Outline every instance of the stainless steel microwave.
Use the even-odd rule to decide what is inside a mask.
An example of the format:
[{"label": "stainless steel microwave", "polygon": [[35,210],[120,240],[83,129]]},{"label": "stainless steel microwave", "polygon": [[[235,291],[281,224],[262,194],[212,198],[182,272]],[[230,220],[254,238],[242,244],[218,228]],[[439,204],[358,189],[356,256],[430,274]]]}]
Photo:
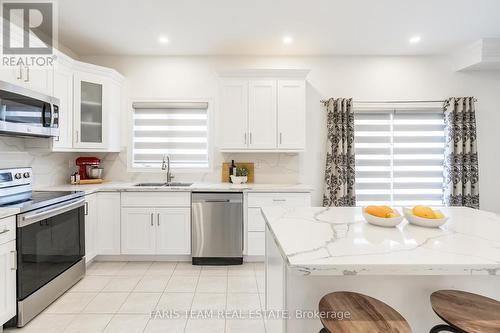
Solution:
[{"label": "stainless steel microwave", "polygon": [[0,81],[0,134],[18,136],[54,137],[59,135],[59,101],[57,98],[42,94],[4,81]]}]

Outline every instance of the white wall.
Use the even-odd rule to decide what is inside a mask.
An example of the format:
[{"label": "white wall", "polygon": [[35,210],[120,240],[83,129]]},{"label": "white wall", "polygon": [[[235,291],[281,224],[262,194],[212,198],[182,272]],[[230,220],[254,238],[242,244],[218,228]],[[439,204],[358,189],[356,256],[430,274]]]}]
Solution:
[{"label": "white wall", "polygon": [[[497,168],[500,158],[500,136],[498,126],[500,122],[500,72],[454,72],[450,60],[445,57],[86,57],[82,60],[115,68],[127,77],[132,100],[136,98],[208,98],[216,101],[217,69],[266,68],[304,68],[312,69],[307,79],[307,152],[295,157],[275,155],[271,158],[262,155],[238,156],[238,159],[261,159],[261,165],[284,167],[288,177],[281,177],[279,172],[269,173],[263,180],[268,181],[275,177],[282,181],[298,181],[312,185],[315,189],[313,204],[320,205],[322,195],[325,146],[325,113],[318,100],[326,97],[352,97],[358,100],[413,100],[443,99],[449,96],[476,96],[479,100],[477,104],[477,113],[480,168],[480,188],[482,208],[500,213],[497,197],[500,184]],[[207,179],[215,179],[219,171],[213,175]],[[279,163],[279,157],[288,161]]]}]

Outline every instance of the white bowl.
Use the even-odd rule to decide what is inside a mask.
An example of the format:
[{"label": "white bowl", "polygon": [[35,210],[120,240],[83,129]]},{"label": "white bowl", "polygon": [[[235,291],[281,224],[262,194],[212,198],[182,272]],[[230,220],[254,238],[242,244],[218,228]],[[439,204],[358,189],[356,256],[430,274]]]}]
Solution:
[{"label": "white bowl", "polygon": [[[403,210],[405,217],[409,222],[410,224],[431,228],[437,228],[446,223],[449,217],[445,217],[441,219],[432,219],[424,218],[417,216],[413,215],[412,209],[404,208],[403,209]],[[439,212],[441,211],[436,211]]]},{"label": "white bowl", "polygon": [[247,182],[247,176],[237,176],[231,175],[230,177],[233,184],[242,184]]},{"label": "white bowl", "polygon": [[398,225],[403,221],[404,217],[395,209],[394,208],[394,213],[399,216],[397,216],[392,218],[383,218],[375,216],[372,215],[365,212],[365,208],[363,206],[362,211],[363,216],[368,223],[379,226],[386,227],[394,227]]}]

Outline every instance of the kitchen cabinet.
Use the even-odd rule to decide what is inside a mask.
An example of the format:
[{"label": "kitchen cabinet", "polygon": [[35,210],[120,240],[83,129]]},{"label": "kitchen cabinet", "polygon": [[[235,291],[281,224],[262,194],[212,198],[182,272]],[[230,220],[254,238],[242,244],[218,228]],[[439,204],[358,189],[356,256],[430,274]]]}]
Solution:
[{"label": "kitchen cabinet", "polygon": [[96,201],[97,194],[85,195],[85,251],[86,263],[90,262],[94,259],[97,254],[97,228],[98,220],[97,199]]},{"label": "kitchen cabinet", "polygon": [[120,236],[121,220],[121,194],[117,192],[102,192],[97,194],[97,216],[97,250],[99,255],[119,255],[121,252],[121,240]]},{"label": "kitchen cabinet", "polygon": [[59,136],[53,139],[52,150],[60,152],[119,152],[121,147],[121,119],[123,79],[117,72],[111,69],[76,61],[59,52],[57,60],[54,66],[53,83],[53,95],[60,100],[59,119]]},{"label": "kitchen cabinet", "polygon": [[276,148],[276,113],[277,109],[276,100],[276,80],[251,80],[249,84],[248,122],[248,148],[253,149],[271,149]]},{"label": "kitchen cabinet", "polygon": [[104,77],[79,71],[75,73],[73,85],[74,89],[73,95],[74,119],[74,146],[77,148],[86,148],[105,149],[107,142],[107,131],[108,122],[107,115],[104,114],[104,109],[109,106],[106,99],[108,92],[108,86]]},{"label": "kitchen cabinet", "polygon": [[122,208],[121,212],[121,253],[132,255],[189,255],[191,251],[191,231],[190,192],[127,192],[122,194],[121,201]]},{"label": "kitchen cabinet", "polygon": [[247,200],[247,227],[246,256],[261,256],[265,255],[265,221],[261,212],[261,207],[277,206],[298,207],[306,207],[311,205],[311,197],[310,193],[248,193]]},{"label": "kitchen cabinet", "polygon": [[156,211],[157,216],[156,247],[156,254],[177,254],[179,255],[191,253],[191,223],[190,208],[157,208]]},{"label": "kitchen cabinet", "polygon": [[121,233],[121,249],[122,254],[131,254],[135,255],[146,254],[155,254],[156,250],[155,237],[156,227],[155,214],[155,210],[147,207],[128,207],[126,208],[122,208]]},{"label": "kitchen cabinet", "polygon": [[221,105],[217,131],[215,132],[219,133],[219,143],[222,148],[233,149],[246,149],[248,146],[248,99],[248,80],[224,80],[221,84]]},{"label": "kitchen cabinet", "polygon": [[15,217],[0,219],[0,327],[16,315],[16,279],[17,259],[15,235],[15,230],[16,226],[15,221]]},{"label": "kitchen cabinet", "polygon": [[305,149],[306,138],[305,135],[305,112],[306,108],[305,91],[305,80],[277,80],[277,113],[278,149]]},{"label": "kitchen cabinet", "polygon": [[[298,70],[281,71],[277,70],[271,70],[262,72],[256,71],[230,74],[224,73],[220,81],[220,111],[216,121],[216,131],[218,135],[218,145],[221,152],[297,152],[305,150],[306,112],[306,103],[305,96],[306,90],[305,77],[308,71]],[[245,73],[250,76],[245,78]]]},{"label": "kitchen cabinet", "polygon": [[60,102],[59,107],[59,115],[58,119],[59,129],[59,136],[53,139],[53,151],[63,151],[67,149],[71,149],[73,146],[73,70],[70,64],[68,64],[61,58],[58,59],[54,73],[54,97],[58,98]]},{"label": "kitchen cabinet", "polygon": [[191,251],[190,246],[190,208],[160,208],[138,207],[127,207],[122,209],[122,254],[145,255],[159,254],[168,255],[179,255],[184,254],[188,255]]}]

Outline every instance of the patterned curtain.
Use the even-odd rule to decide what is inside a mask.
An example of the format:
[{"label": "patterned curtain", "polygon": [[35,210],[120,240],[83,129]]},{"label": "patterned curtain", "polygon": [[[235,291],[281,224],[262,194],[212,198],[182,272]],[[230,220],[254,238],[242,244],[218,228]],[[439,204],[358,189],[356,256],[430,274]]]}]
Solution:
[{"label": "patterned curtain", "polygon": [[479,209],[479,188],[478,184],[479,180],[478,159],[476,141],[475,100],[473,97],[465,97],[461,98],[449,98],[444,105],[445,131],[446,142],[445,147],[444,179],[444,203],[448,206],[464,206]]},{"label": "patterned curtain", "polygon": [[331,98],[325,103],[327,108],[327,148],[325,178],[325,190],[323,200],[323,206],[327,207],[334,206],[355,206],[356,202],[355,195],[355,165],[354,142],[354,115],[352,111],[352,99],[347,99],[343,98],[335,99]]}]

